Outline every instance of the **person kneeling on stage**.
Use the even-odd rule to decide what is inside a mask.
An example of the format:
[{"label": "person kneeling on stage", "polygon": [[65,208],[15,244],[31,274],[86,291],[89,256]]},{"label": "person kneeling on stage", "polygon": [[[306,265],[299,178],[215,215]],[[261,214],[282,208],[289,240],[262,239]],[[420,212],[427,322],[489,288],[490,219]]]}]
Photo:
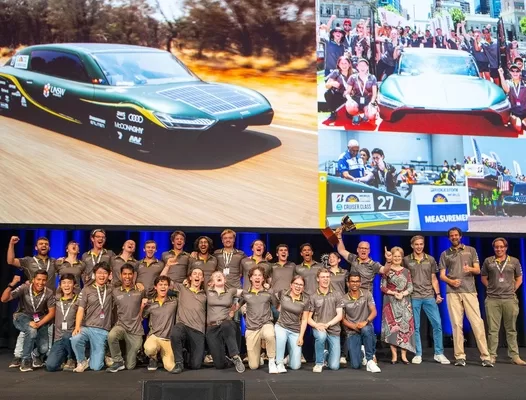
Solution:
[{"label": "person kneeling on stage", "polygon": [[352,68],[349,59],[345,56],[340,56],[337,62],[337,69],[333,70],[327,77],[325,86],[327,90],[324,95],[328,107],[331,113],[329,119],[331,121],[335,121],[337,118],[337,110],[347,101],[344,95],[348,87],[347,82],[352,74]]},{"label": "person kneeling on stage", "polygon": [[360,289],[361,281],[361,277],[358,272],[352,271],[349,276],[348,281],[349,291],[343,298],[344,316],[342,320],[347,337],[346,341],[351,367],[354,369],[359,369],[362,362],[362,354],[361,347],[364,346],[365,350],[365,357],[367,361],[366,367],[368,372],[377,373],[382,372],[373,359],[376,348],[376,338],[372,322],[377,315],[376,307],[371,292]]},{"label": "person kneeling on stage", "polygon": [[175,369],[171,372],[177,374],[182,373],[184,369],[183,349],[186,347],[189,356],[188,365],[190,369],[200,369],[203,361],[205,349],[206,302],[206,294],[203,288],[204,284],[204,273],[202,269],[198,268],[194,268],[190,273],[187,279],[187,284],[174,283],[175,290],[179,292],[179,306],[177,312],[177,322],[172,331],[171,338],[172,347],[176,363]]},{"label": "person kneeling on stage", "polygon": [[[111,293],[111,288],[108,284],[109,276],[111,269],[107,262],[103,261],[95,264],[93,271],[95,278],[94,283],[84,287],[79,296],[75,328],[72,333],[71,344],[77,360],[77,366],[73,372],[84,372],[88,367],[95,371],[101,370],[104,366],[105,348],[108,333],[112,327],[111,320],[113,305],[113,299]],[[90,358],[86,360],[86,345],[89,343],[90,349]]]},{"label": "person kneeling on stage", "polygon": [[206,291],[207,297],[207,317],[206,340],[213,360],[214,366],[218,369],[225,369],[226,363],[225,344],[230,358],[233,362],[237,372],[241,373],[245,371],[245,367],[242,360],[239,355],[239,349],[237,343],[237,325],[232,319],[233,315],[237,308],[234,304],[234,297],[241,295],[242,290],[233,288],[225,289],[226,278],[221,271],[216,271],[211,275],[209,287]]},{"label": "person kneeling on stage", "polygon": [[149,329],[148,336],[144,344],[144,352],[149,358],[148,371],[154,371],[158,369],[157,356],[159,352],[162,359],[163,367],[170,372],[174,370],[175,364],[174,355],[170,339],[174,324],[179,300],[175,297],[168,296],[168,293],[171,281],[169,277],[162,275],[154,279],[154,284],[156,295],[147,301],[144,307],[143,314],[143,318],[149,318]]},{"label": "person kneeling on stage", "polygon": [[1,302],[5,303],[18,298],[20,299],[18,308],[13,317],[14,327],[25,334],[24,338],[21,364],[20,371],[25,372],[31,371],[35,368],[42,367],[43,365],[41,357],[46,354],[49,348],[48,325],[53,322],[55,315],[55,297],[51,289],[45,286],[49,276],[45,270],[37,270],[30,285],[25,284],[13,289],[20,281],[20,276],[15,276],[12,281],[4,291],[1,297]]},{"label": "person kneeling on stage", "polygon": [[[50,372],[54,372],[62,370],[67,371],[73,371],[75,367],[75,358],[71,343],[72,332],[75,326],[75,320],[78,309],[78,297],[75,293],[78,287],[76,283],[77,279],[76,276],[70,273],[64,273],[60,279],[60,292],[62,296],[57,296],[55,319],[55,328],[54,341],[46,362],[46,369]],[[63,368],[60,366],[65,362]]]},{"label": "person kneeling on stage", "polygon": [[[138,286],[133,284],[134,270],[134,264],[125,263],[120,269],[119,273],[122,286],[113,288],[112,294],[117,314],[117,321],[111,330],[108,335],[108,343],[113,363],[107,370],[109,372],[117,372],[126,369],[130,370],[135,368],[138,353],[141,349],[144,332],[142,324],[142,312],[147,301],[145,291],[138,288]],[[120,343],[124,339],[126,350],[126,364],[122,356]]]},{"label": "person kneeling on stage", "polygon": [[332,370],[338,370],[340,365],[340,355],[341,351],[340,340],[340,334],[341,330],[340,323],[342,319],[342,309],[343,305],[340,293],[333,289],[330,284],[330,271],[324,268],[317,271],[318,288],[315,293],[310,296],[309,316],[308,323],[313,329],[313,334],[315,338],[315,349],[316,363],[313,368],[313,372],[320,373],[322,372],[325,360],[325,348],[327,342],[328,344],[328,367]]},{"label": "person kneeling on stage", "polygon": [[511,119],[514,129],[518,132],[522,132],[524,128],[523,127],[526,121],[526,84],[522,81],[521,70],[518,65],[512,64],[509,69],[512,80],[505,80],[503,68],[499,68],[498,71],[500,76],[501,86],[508,96],[511,106]]},{"label": "person kneeling on stage", "polygon": [[250,285],[248,289],[243,290],[240,306],[246,303],[246,316],[245,314],[246,328],[245,335],[249,368],[253,370],[257,369],[260,365],[261,343],[263,339],[266,344],[266,349],[269,359],[268,363],[269,369],[269,373],[274,374],[278,373],[275,360],[276,350],[276,344],[271,305],[277,306],[277,300],[272,289],[265,289],[263,285],[265,281],[265,269],[261,266],[256,266],[251,268],[248,274]]},{"label": "person kneeling on stage", "polygon": [[357,66],[358,73],[353,75],[349,78],[345,96],[347,97],[346,108],[348,114],[352,119],[352,125],[358,125],[362,122],[368,122],[375,123],[376,117],[378,110],[376,103],[378,90],[378,86],[376,77],[369,73],[369,62],[365,59],[359,59]]},{"label": "person kneeling on stage", "polygon": [[288,365],[293,370],[298,370],[301,366],[301,360],[303,341],[307,325],[309,313],[309,296],[304,293],[305,280],[299,275],[295,275],[292,280],[289,289],[283,290],[276,294],[280,304],[280,314],[275,326],[276,340],[276,360],[278,373],[283,373],[287,372],[283,362],[286,348],[288,348],[289,354],[289,360]]}]

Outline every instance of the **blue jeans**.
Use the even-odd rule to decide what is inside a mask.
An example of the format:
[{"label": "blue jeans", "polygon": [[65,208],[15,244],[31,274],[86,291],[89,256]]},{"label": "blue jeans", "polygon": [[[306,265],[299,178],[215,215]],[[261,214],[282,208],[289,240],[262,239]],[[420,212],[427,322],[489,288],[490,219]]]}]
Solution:
[{"label": "blue jeans", "polygon": [[20,313],[14,318],[13,323],[16,329],[24,333],[24,338],[22,354],[22,360],[31,360],[31,354],[36,345],[36,349],[39,354],[42,355],[46,354],[49,348],[48,335],[48,326],[44,325],[37,329],[31,327],[30,322],[34,320],[28,315]]},{"label": "blue jeans", "polygon": [[328,358],[328,367],[332,370],[338,370],[340,365],[340,356],[341,350],[340,339],[340,335],[331,335],[326,332],[321,332],[313,328],[312,331],[315,338],[315,352],[316,364],[323,365],[324,361],[324,355],[325,345],[328,341],[328,349],[329,353]]},{"label": "blue jeans", "polygon": [[74,355],[70,339],[72,337],[70,332],[66,332],[68,333],[64,333],[62,337],[54,342],[46,361],[46,367],[47,371],[52,372],[60,371],[62,363],[70,359],[74,359]]},{"label": "blue jeans", "polygon": [[289,353],[289,367],[293,370],[298,370],[301,366],[301,359],[302,347],[296,344],[299,337],[299,333],[294,332],[290,330],[284,328],[279,325],[275,325],[276,345],[276,363],[282,363],[284,358],[286,348],[288,347]]},{"label": "blue jeans", "polygon": [[423,308],[424,311],[431,323],[433,332],[434,350],[434,355],[440,355],[444,353],[443,342],[443,336],[439,309],[434,298],[412,298],[412,305],[414,317],[415,333],[416,356],[422,356],[422,347],[420,333],[420,323],[421,309]]},{"label": "blue jeans", "polygon": [[376,348],[376,338],[372,324],[368,324],[358,332],[348,335],[346,341],[348,351],[350,360],[350,364],[353,369],[359,369],[361,365],[362,355],[361,346],[364,345],[365,351],[365,356],[367,361],[373,360]]},{"label": "blue jeans", "polygon": [[105,346],[108,334],[108,331],[100,328],[90,327],[82,327],[80,333],[75,336],[72,336],[71,341],[71,345],[76,357],[78,363],[85,360],[86,345],[89,341],[90,347],[89,368],[95,371],[101,370],[104,366]]}]

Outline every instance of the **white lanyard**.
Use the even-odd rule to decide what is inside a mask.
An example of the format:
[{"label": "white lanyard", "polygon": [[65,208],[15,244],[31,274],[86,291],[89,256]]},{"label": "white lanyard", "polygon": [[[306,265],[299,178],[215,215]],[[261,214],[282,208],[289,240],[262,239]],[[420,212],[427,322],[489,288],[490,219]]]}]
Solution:
[{"label": "white lanyard", "polygon": [[225,252],[223,249],[223,255],[225,266],[225,267],[229,267],[228,266],[231,261],[233,256],[233,251],[231,252]]},{"label": "white lanyard", "polygon": [[[39,270],[42,269],[40,265],[39,259],[38,259],[35,257],[33,257],[33,258],[39,269]],[[46,269],[46,272],[48,272],[50,267],[50,259],[48,258]]]},{"label": "white lanyard", "polygon": [[[37,310],[41,304],[45,296],[45,292],[43,292],[36,306],[35,307],[33,292],[33,284],[31,284],[30,289],[30,299],[33,310],[36,315],[37,311]],[[45,291],[45,289],[43,290]]]},{"label": "white lanyard", "polygon": [[102,313],[103,311],[104,305],[107,293],[107,289],[105,285],[104,288],[104,293],[102,297],[101,296],[100,292],[99,287],[97,284],[96,287],[99,301],[101,308]]},{"label": "white lanyard", "polygon": [[498,260],[495,260],[497,268],[499,271],[500,275],[503,275],[503,272],[508,262],[509,258],[509,256],[508,256],[505,261],[503,265],[501,266],[503,267],[500,267],[498,262],[496,261]]},{"label": "white lanyard", "polygon": [[71,309],[74,302],[75,302],[75,298],[73,298],[73,299],[66,311],[64,311],[64,307],[63,303],[64,303],[61,299],[60,304],[60,305],[63,317],[63,321],[65,322],[69,313],[70,309]]},{"label": "white lanyard", "polygon": [[91,254],[91,255],[93,266],[97,263],[99,263],[103,254],[103,253],[102,249],[101,251],[97,257],[97,259],[95,262],[95,258],[93,254]]},{"label": "white lanyard", "polygon": [[361,85],[360,84],[360,79],[358,75],[356,81],[362,97],[364,97],[364,95],[366,87],[367,82],[364,82],[363,87],[363,89]]},{"label": "white lanyard", "polygon": [[512,84],[513,90],[516,96],[516,99],[519,100],[519,96],[521,89],[521,85],[520,81],[519,83],[516,87],[512,80]]}]

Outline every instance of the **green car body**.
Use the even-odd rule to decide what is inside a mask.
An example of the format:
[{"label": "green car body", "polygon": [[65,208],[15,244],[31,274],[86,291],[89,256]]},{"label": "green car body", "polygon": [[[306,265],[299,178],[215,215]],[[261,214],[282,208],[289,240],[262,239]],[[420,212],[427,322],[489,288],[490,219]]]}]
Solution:
[{"label": "green car body", "polygon": [[30,46],[16,53],[0,70],[0,113],[13,113],[22,120],[34,114],[35,109],[50,117],[49,128],[53,129],[53,123],[63,122],[101,131],[101,137],[114,139],[125,146],[151,152],[160,143],[177,143],[183,132],[190,133],[211,130],[219,133],[230,130],[240,131],[251,125],[270,125],[274,113],[268,100],[258,92],[238,86],[204,82],[187,69],[176,57],[166,51],[138,46],[114,44],[72,43]]}]

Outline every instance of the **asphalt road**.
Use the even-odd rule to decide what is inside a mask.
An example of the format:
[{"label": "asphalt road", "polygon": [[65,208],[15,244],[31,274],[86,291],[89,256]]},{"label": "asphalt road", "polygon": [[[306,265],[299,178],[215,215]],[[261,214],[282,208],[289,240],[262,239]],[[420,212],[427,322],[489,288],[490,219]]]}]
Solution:
[{"label": "asphalt road", "polygon": [[497,217],[493,216],[471,216],[468,223],[470,232],[476,232],[515,233],[521,233],[526,232],[526,218],[519,216],[508,217],[500,216]]},{"label": "asphalt road", "polygon": [[10,118],[0,117],[0,168],[2,172],[0,180],[0,223],[119,225],[157,225],[186,226],[314,228],[318,227],[317,152],[317,133],[273,126],[250,129],[245,132],[211,136],[197,142],[175,156],[170,156],[170,151],[148,162],[141,161],[141,157],[125,155],[55,132]]}]

